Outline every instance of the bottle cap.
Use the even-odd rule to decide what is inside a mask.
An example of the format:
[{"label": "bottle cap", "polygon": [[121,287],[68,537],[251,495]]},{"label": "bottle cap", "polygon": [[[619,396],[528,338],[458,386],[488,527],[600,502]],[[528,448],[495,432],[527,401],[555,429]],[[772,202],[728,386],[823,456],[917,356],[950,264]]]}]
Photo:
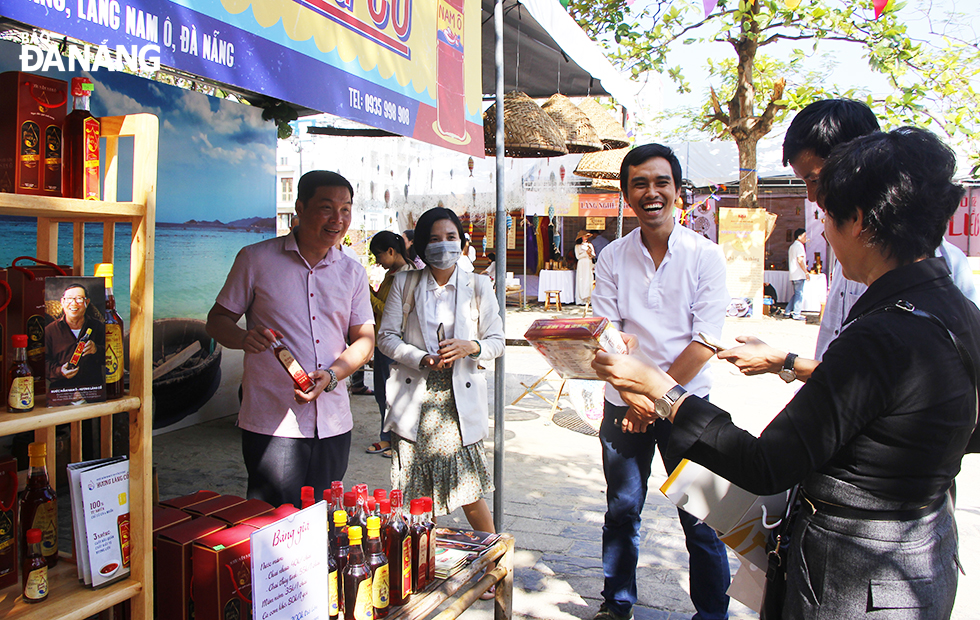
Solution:
[{"label": "bottle cap", "polygon": [[421,515],[425,512],[424,507],[424,503],[419,499],[413,499],[410,503],[410,513],[413,515]]},{"label": "bottle cap", "polygon": [[379,488],[374,490],[373,497],[378,501],[387,498],[387,493],[384,488]]},{"label": "bottle cap", "polygon": [[368,484],[359,484],[354,487],[357,494],[357,498],[362,500],[366,500],[368,493]]},{"label": "bottle cap", "polygon": [[332,491],[329,489],[324,489],[322,494],[322,498],[324,502],[330,503],[332,495]]},{"label": "bottle cap", "polygon": [[46,457],[46,444],[42,442],[31,442],[28,447],[28,451],[29,457]]},{"label": "bottle cap", "polygon": [[36,528],[32,528],[26,531],[26,540],[28,544],[40,543],[43,537],[43,533],[41,529]]},{"label": "bottle cap", "polygon": [[425,511],[431,513],[433,510],[433,501],[431,497],[423,497],[421,499],[423,503]]},{"label": "bottle cap", "polygon": [[381,514],[390,514],[391,510],[391,500],[387,499],[382,499],[379,503],[379,510]]},{"label": "bottle cap", "polygon": [[335,526],[345,526],[347,522],[347,513],[343,510],[336,510],[333,514],[333,521]]},{"label": "bottle cap", "polygon": [[369,512],[374,512],[376,508],[377,504],[377,501],[372,497],[368,497],[366,502],[367,508]]},{"label": "bottle cap", "polygon": [[27,335],[19,334],[12,336],[12,341],[13,347],[18,348],[26,348],[28,341]]},{"label": "bottle cap", "polygon": [[301,489],[301,501],[303,505],[312,505],[315,501],[314,488],[311,486],[303,486]]},{"label": "bottle cap", "polygon": [[350,546],[356,546],[361,544],[362,536],[362,528],[359,526],[350,526],[348,530],[349,542]]},{"label": "bottle cap", "polygon": [[345,493],[344,494],[344,507],[352,507],[356,505],[356,491],[350,491]]},{"label": "bottle cap", "polygon": [[380,530],[380,518],[376,516],[372,516],[367,518],[367,527],[369,534],[372,530],[376,532]]},{"label": "bottle cap", "polygon": [[87,96],[91,95],[94,90],[94,85],[89,78],[81,77],[74,77],[71,81],[72,96],[75,97]]},{"label": "bottle cap", "polygon": [[112,263],[100,263],[95,265],[95,271],[94,273],[95,277],[103,277],[105,280],[105,287],[111,288],[113,284],[113,278],[114,272]]},{"label": "bottle cap", "polygon": [[403,503],[403,492],[398,489],[393,489],[390,494],[390,498],[391,506],[397,508],[402,507]]}]

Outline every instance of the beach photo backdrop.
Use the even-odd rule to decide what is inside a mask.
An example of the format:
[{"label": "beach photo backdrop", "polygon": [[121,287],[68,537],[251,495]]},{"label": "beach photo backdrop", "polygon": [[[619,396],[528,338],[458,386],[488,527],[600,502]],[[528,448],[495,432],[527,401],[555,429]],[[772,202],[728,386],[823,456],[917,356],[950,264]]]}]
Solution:
[{"label": "beach photo backdrop", "polygon": [[[261,119],[261,109],[154,82],[128,74],[101,70],[94,73],[50,71],[45,76],[70,81],[71,77],[88,76],[95,84],[90,111],[97,117],[147,112],[159,116],[160,124],[154,292],[154,318],[205,318],[238,252],[243,246],[275,236],[275,203],[276,125]],[[34,218],[0,217],[0,266],[7,267],[18,256],[34,256],[36,246],[36,222]],[[114,292],[119,313],[129,326],[129,247],[131,232],[129,224],[116,224]],[[211,402],[199,413],[206,418],[237,413],[237,389],[240,378],[240,352],[226,352],[222,364],[223,378],[214,400],[227,391],[236,397],[220,404]],[[93,275],[95,263],[101,262],[102,246],[101,224],[87,224],[84,275]],[[131,168],[132,143],[121,139],[119,201],[131,200],[131,186],[124,177]],[[19,44],[0,41],[0,72],[20,70]],[[66,223],[59,226],[59,263],[70,264],[72,257],[72,226]],[[198,418],[190,417],[181,426],[194,422]]]}]

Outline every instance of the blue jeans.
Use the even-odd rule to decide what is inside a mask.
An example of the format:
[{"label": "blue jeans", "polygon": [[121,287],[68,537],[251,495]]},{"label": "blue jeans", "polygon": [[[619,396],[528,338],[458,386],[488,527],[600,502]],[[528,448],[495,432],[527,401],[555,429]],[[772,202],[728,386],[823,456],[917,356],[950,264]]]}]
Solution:
[{"label": "blue jeans", "polygon": [[[619,422],[628,409],[606,402],[599,435],[602,447],[603,468],[607,484],[607,510],[602,534],[604,585],[602,595],[608,608],[616,614],[627,616],[637,600],[636,568],[638,555],[641,514],[647,493],[653,455],[659,443],[662,457],[669,438],[672,425],[665,420],[658,420],[643,433],[623,433]],[[678,513],[685,535],[689,558],[691,598],[696,610],[693,620],[721,620],[728,617],[729,596],[725,593],[731,581],[726,550],[714,530],[679,508]],[[679,461],[669,462],[664,458],[665,469],[671,473]]]},{"label": "blue jeans", "polygon": [[793,294],[789,302],[786,307],[785,314],[793,316],[795,318],[801,316],[802,308],[803,290],[805,282],[805,279],[801,280],[792,280],[791,283],[793,287]]},{"label": "blue jeans", "polygon": [[391,442],[390,433],[383,430],[386,410],[386,400],[385,385],[387,380],[390,375],[390,368],[393,360],[385,355],[377,348],[375,348],[373,369],[374,377],[374,395],[380,411],[381,419],[381,431],[379,435],[380,441]]}]

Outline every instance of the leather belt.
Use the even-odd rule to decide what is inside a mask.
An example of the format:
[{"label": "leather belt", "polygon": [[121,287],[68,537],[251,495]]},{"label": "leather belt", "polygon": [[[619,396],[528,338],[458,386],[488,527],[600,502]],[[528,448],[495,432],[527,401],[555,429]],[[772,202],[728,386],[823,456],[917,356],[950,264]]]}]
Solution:
[{"label": "leather belt", "polygon": [[892,521],[911,521],[929,514],[942,506],[946,498],[946,493],[944,493],[926,505],[915,508],[900,510],[870,510],[838,505],[811,497],[804,489],[803,494],[804,503],[808,505],[813,513],[822,513],[836,517],[859,520]]}]

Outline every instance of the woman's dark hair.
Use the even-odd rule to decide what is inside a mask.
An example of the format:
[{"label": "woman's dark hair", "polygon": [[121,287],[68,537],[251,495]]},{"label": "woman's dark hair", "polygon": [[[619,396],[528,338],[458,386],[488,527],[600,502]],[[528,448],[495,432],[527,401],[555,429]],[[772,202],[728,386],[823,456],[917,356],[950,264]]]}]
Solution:
[{"label": "woman's dark hair", "polygon": [[435,207],[427,211],[420,216],[415,226],[413,245],[418,256],[427,264],[428,263],[425,257],[425,251],[430,239],[432,228],[437,221],[447,219],[451,221],[456,227],[462,249],[462,241],[464,233],[462,225],[458,217],[452,210],[441,207]]},{"label": "woman's dark hair", "polygon": [[930,131],[912,127],[903,127],[887,133],[875,133],[861,137],[835,148],[822,169],[819,181],[818,200],[825,212],[839,226],[854,218],[859,210],[863,213],[863,227],[870,233],[870,241],[888,256],[897,258],[900,264],[907,264],[923,257],[932,256],[941,242],[949,220],[955,212],[965,190],[952,181],[956,166],[955,153]]},{"label": "woman's dark hair", "polygon": [[374,235],[371,240],[369,245],[369,249],[371,253],[377,256],[385,252],[389,249],[393,249],[404,258],[406,262],[411,263],[412,259],[408,255],[405,245],[405,239],[400,235],[390,231],[381,231]]},{"label": "woman's dark hair", "polygon": [[488,252],[486,255],[488,259],[492,262],[496,260],[496,257],[495,252]]},{"label": "woman's dark hair", "polygon": [[782,162],[785,167],[802,152],[811,148],[819,158],[826,159],[837,145],[879,130],[879,124],[874,114],[868,106],[862,102],[851,99],[828,99],[815,102],[807,106],[796,115],[787,130],[784,138]]},{"label": "woman's dark hair", "polygon": [[630,166],[638,166],[651,159],[658,158],[665,158],[670,164],[674,187],[680,189],[682,181],[682,170],[678,159],[671,148],[660,144],[653,143],[635,147],[626,154],[621,165],[620,176],[620,183],[623,194],[627,193]]},{"label": "woman's dark hair", "polygon": [[341,175],[335,172],[323,170],[313,170],[302,175],[297,186],[297,201],[304,204],[313,197],[319,187],[343,187],[348,189],[353,200],[354,192],[353,187],[347,179]]},{"label": "woman's dark hair", "polygon": [[799,238],[802,235],[806,233],[806,232],[805,228],[798,228],[794,231],[793,236],[794,240]]}]

